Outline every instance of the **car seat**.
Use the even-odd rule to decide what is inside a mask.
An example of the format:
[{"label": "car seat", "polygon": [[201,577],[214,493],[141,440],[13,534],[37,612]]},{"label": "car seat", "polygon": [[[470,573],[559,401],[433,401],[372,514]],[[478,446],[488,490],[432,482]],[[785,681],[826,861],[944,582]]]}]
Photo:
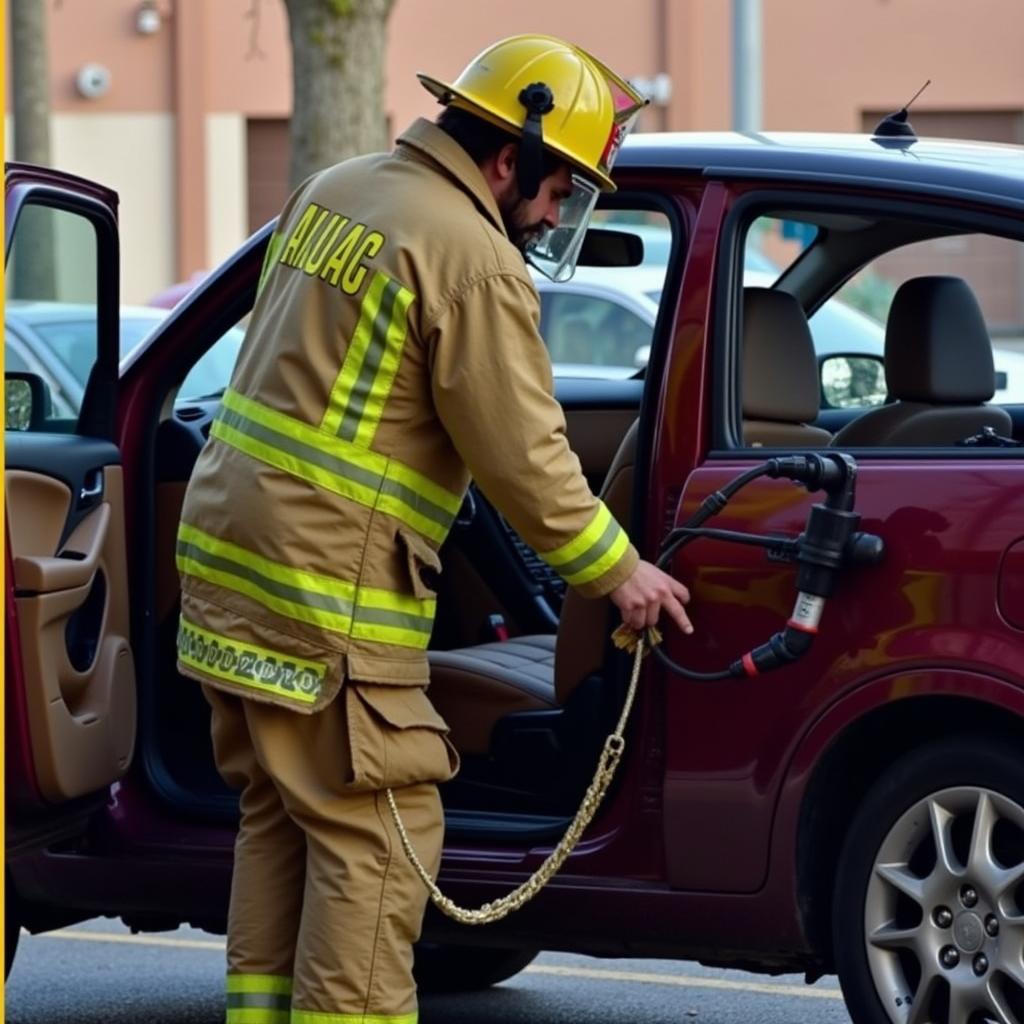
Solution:
[{"label": "car seat", "polygon": [[991,427],[1000,435],[1012,434],[1012,422],[1006,410],[986,405],[995,392],[995,373],[990,339],[977,299],[965,280],[950,275],[912,278],[899,287],[890,308],[885,335],[885,371],[890,404],[868,411],[841,429],[832,441],[833,446],[951,445]]},{"label": "car seat", "polygon": [[796,298],[787,292],[768,288],[748,287],[743,290],[742,365],[743,442],[749,446],[800,448],[828,446],[832,436],[828,431],[809,425],[818,417],[820,405],[820,386],[818,365],[810,329],[805,315]]},{"label": "car seat", "polygon": [[[553,709],[564,706],[581,682],[601,669],[610,630],[610,599],[584,599],[570,588],[563,602],[557,635],[545,634],[523,636],[507,641],[447,651],[429,651],[431,681],[428,695],[451,729],[450,739],[462,754],[487,754],[496,723],[505,716],[517,711]],[[608,471],[600,495],[620,525],[629,524],[639,423],[634,422],[624,437]]]}]

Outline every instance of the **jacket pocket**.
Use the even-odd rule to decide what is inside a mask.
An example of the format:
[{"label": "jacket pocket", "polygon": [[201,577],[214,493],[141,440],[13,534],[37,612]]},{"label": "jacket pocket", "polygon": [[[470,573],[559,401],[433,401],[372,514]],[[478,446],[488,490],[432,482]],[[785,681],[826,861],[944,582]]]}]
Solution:
[{"label": "jacket pocket", "polygon": [[414,596],[421,599],[427,599],[436,597],[438,579],[441,569],[441,563],[439,555],[426,541],[411,531],[400,528],[397,531],[397,540],[400,550],[404,550],[406,563]]},{"label": "jacket pocket", "polygon": [[349,681],[344,688],[352,765],[352,788],[356,790],[376,790],[428,782],[443,782],[453,777],[459,768],[458,756],[447,738],[448,727],[420,687],[363,684]]}]

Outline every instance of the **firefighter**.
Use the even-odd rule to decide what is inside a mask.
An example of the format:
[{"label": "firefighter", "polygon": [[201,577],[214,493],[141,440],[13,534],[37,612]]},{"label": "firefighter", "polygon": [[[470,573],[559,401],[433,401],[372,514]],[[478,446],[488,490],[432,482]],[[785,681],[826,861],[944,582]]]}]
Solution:
[{"label": "firefighter", "polygon": [[312,176],[289,199],[268,246],[251,321],[231,383],[189,484],[176,548],[183,590],[178,642],[179,670],[200,681],[212,709],[212,738],[219,772],[242,796],[228,923],[227,1020],[248,1024],[409,1023],[418,1019],[411,961],[427,895],[399,846],[382,791],[392,787],[412,842],[429,871],[439,867],[444,819],[436,785],[454,775],[458,760],[425,693],[439,549],[460,507],[470,476],[542,558],[585,596],[610,595],[628,624],[653,624],[662,608],[688,633],[687,589],[638,557],[626,534],[590,490],[567,443],[539,325],[539,301],[523,257],[559,276],[569,273],[597,195],[614,187],[608,172],[641,99],[628,84],[576,46],[538,35],[502,40],[478,56],[452,85],[419,75],[444,108],[436,123],[419,119],[391,152],[353,159]]}]

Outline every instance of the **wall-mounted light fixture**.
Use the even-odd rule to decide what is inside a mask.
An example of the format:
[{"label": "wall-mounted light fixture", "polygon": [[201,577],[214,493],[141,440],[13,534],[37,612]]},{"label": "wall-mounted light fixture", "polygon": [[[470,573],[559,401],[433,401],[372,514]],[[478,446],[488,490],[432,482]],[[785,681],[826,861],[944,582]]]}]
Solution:
[{"label": "wall-mounted light fixture", "polygon": [[135,17],[135,27],[140,34],[149,35],[157,33],[162,25],[162,16],[154,0],[140,0]]}]

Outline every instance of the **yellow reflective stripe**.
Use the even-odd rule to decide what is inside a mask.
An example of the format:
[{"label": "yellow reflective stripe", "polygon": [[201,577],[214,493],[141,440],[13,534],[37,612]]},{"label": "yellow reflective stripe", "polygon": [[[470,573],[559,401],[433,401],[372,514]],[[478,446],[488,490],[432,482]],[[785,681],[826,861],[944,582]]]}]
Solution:
[{"label": "yellow reflective stripe", "polygon": [[323,432],[228,389],[223,396],[221,411],[211,430],[214,437],[269,465],[368,507],[381,509],[435,542],[442,543],[461,505],[461,497],[397,461]]},{"label": "yellow reflective stripe", "polygon": [[595,516],[587,527],[570,542],[551,552],[539,552],[540,556],[571,585],[579,585],[597,579],[616,564],[628,547],[628,538],[602,501]]},{"label": "yellow reflective stripe", "polygon": [[220,539],[183,522],[179,528],[176,552],[176,563],[180,571],[246,596],[280,615],[344,635],[422,649],[429,644],[437,601],[376,588],[357,588],[353,582],[293,568],[270,560],[238,545]]},{"label": "yellow reflective stripe", "polygon": [[[384,407],[390,394],[400,363],[408,329],[408,309],[415,297],[411,291],[401,288],[395,298],[391,318],[383,344],[380,362],[365,400],[353,440],[355,444],[368,447],[372,442],[382,417]],[[358,395],[353,395],[350,413],[354,415],[357,411]]]},{"label": "yellow reflective stripe", "polygon": [[541,553],[545,561],[554,568],[574,560],[584,553],[591,547],[604,531],[611,518],[611,514],[606,505],[599,501],[596,515],[584,530],[569,542],[561,547],[549,552]]},{"label": "yellow reflective stripe", "polygon": [[282,994],[291,994],[293,987],[293,982],[291,976],[239,973],[226,975],[226,989],[227,993],[246,992],[256,992]]},{"label": "yellow reflective stripe", "polygon": [[[261,575],[288,585],[296,589],[329,596],[350,602],[355,601],[356,585],[342,579],[314,573],[272,561],[239,545],[217,538],[183,521],[179,525],[178,537],[210,552],[251,567]],[[405,595],[392,595],[399,598]]]},{"label": "yellow reflective stripe", "polygon": [[281,250],[283,243],[283,238],[279,233],[275,232],[271,235],[265,254],[257,287],[257,295],[259,295],[263,288],[271,268],[276,262]]},{"label": "yellow reflective stripe", "polygon": [[251,643],[238,641],[202,628],[189,621],[182,614],[179,618],[177,650],[179,660],[205,674],[301,703],[314,703],[322,690],[327,668],[325,664],[298,658]]},{"label": "yellow reflective stripe", "polygon": [[244,595],[280,615],[347,636],[352,624],[352,615],[328,611],[270,593],[263,587],[230,571],[205,564],[193,556],[178,552],[176,560],[179,571]]},{"label": "yellow reflective stripe", "polygon": [[360,587],[358,593],[358,602],[361,607],[375,608],[414,615],[432,615],[436,606],[436,599],[422,599],[392,591],[368,587]]},{"label": "yellow reflective stripe", "polygon": [[226,1024],[291,1024],[292,1018],[290,1008],[279,1008],[275,1009],[255,1007],[228,1007],[225,1020]]},{"label": "yellow reflective stripe", "polygon": [[294,476],[370,508],[375,507],[378,492],[343,476],[332,473],[297,457],[275,446],[265,444],[252,438],[221,420],[215,420],[211,426],[211,435],[252,457]]},{"label": "yellow reflective stripe", "polygon": [[417,649],[426,649],[430,639],[430,632],[424,634],[418,631],[403,629],[382,624],[357,621],[352,625],[351,638],[389,644]]},{"label": "yellow reflective stripe", "polygon": [[566,581],[571,585],[581,585],[598,579],[617,564],[624,554],[629,545],[629,539],[625,531],[619,528],[613,542],[603,555],[584,569],[574,573],[563,574]]},{"label": "yellow reflective stripe", "polygon": [[418,1012],[398,1015],[384,1015],[360,1013],[353,1014],[312,1011],[293,1008],[292,1013],[291,1024],[418,1024]]},{"label": "yellow reflective stripe", "polygon": [[395,481],[441,508],[453,519],[461,507],[462,497],[443,487],[417,471],[379,453],[352,444],[243,396],[229,388],[222,397],[222,402],[226,407],[275,431],[311,447],[319,448],[332,458],[358,465],[365,473]]},{"label": "yellow reflective stripe", "polygon": [[239,974],[227,976],[226,991],[226,1024],[289,1024],[292,987],[292,978],[285,976]]},{"label": "yellow reflective stripe", "polygon": [[362,303],[358,323],[350,343],[340,372],[332,388],[326,411],[320,425],[321,430],[330,434],[337,434],[353,387],[359,375],[366,352],[369,346],[385,289],[391,280],[385,273],[375,272]]}]

